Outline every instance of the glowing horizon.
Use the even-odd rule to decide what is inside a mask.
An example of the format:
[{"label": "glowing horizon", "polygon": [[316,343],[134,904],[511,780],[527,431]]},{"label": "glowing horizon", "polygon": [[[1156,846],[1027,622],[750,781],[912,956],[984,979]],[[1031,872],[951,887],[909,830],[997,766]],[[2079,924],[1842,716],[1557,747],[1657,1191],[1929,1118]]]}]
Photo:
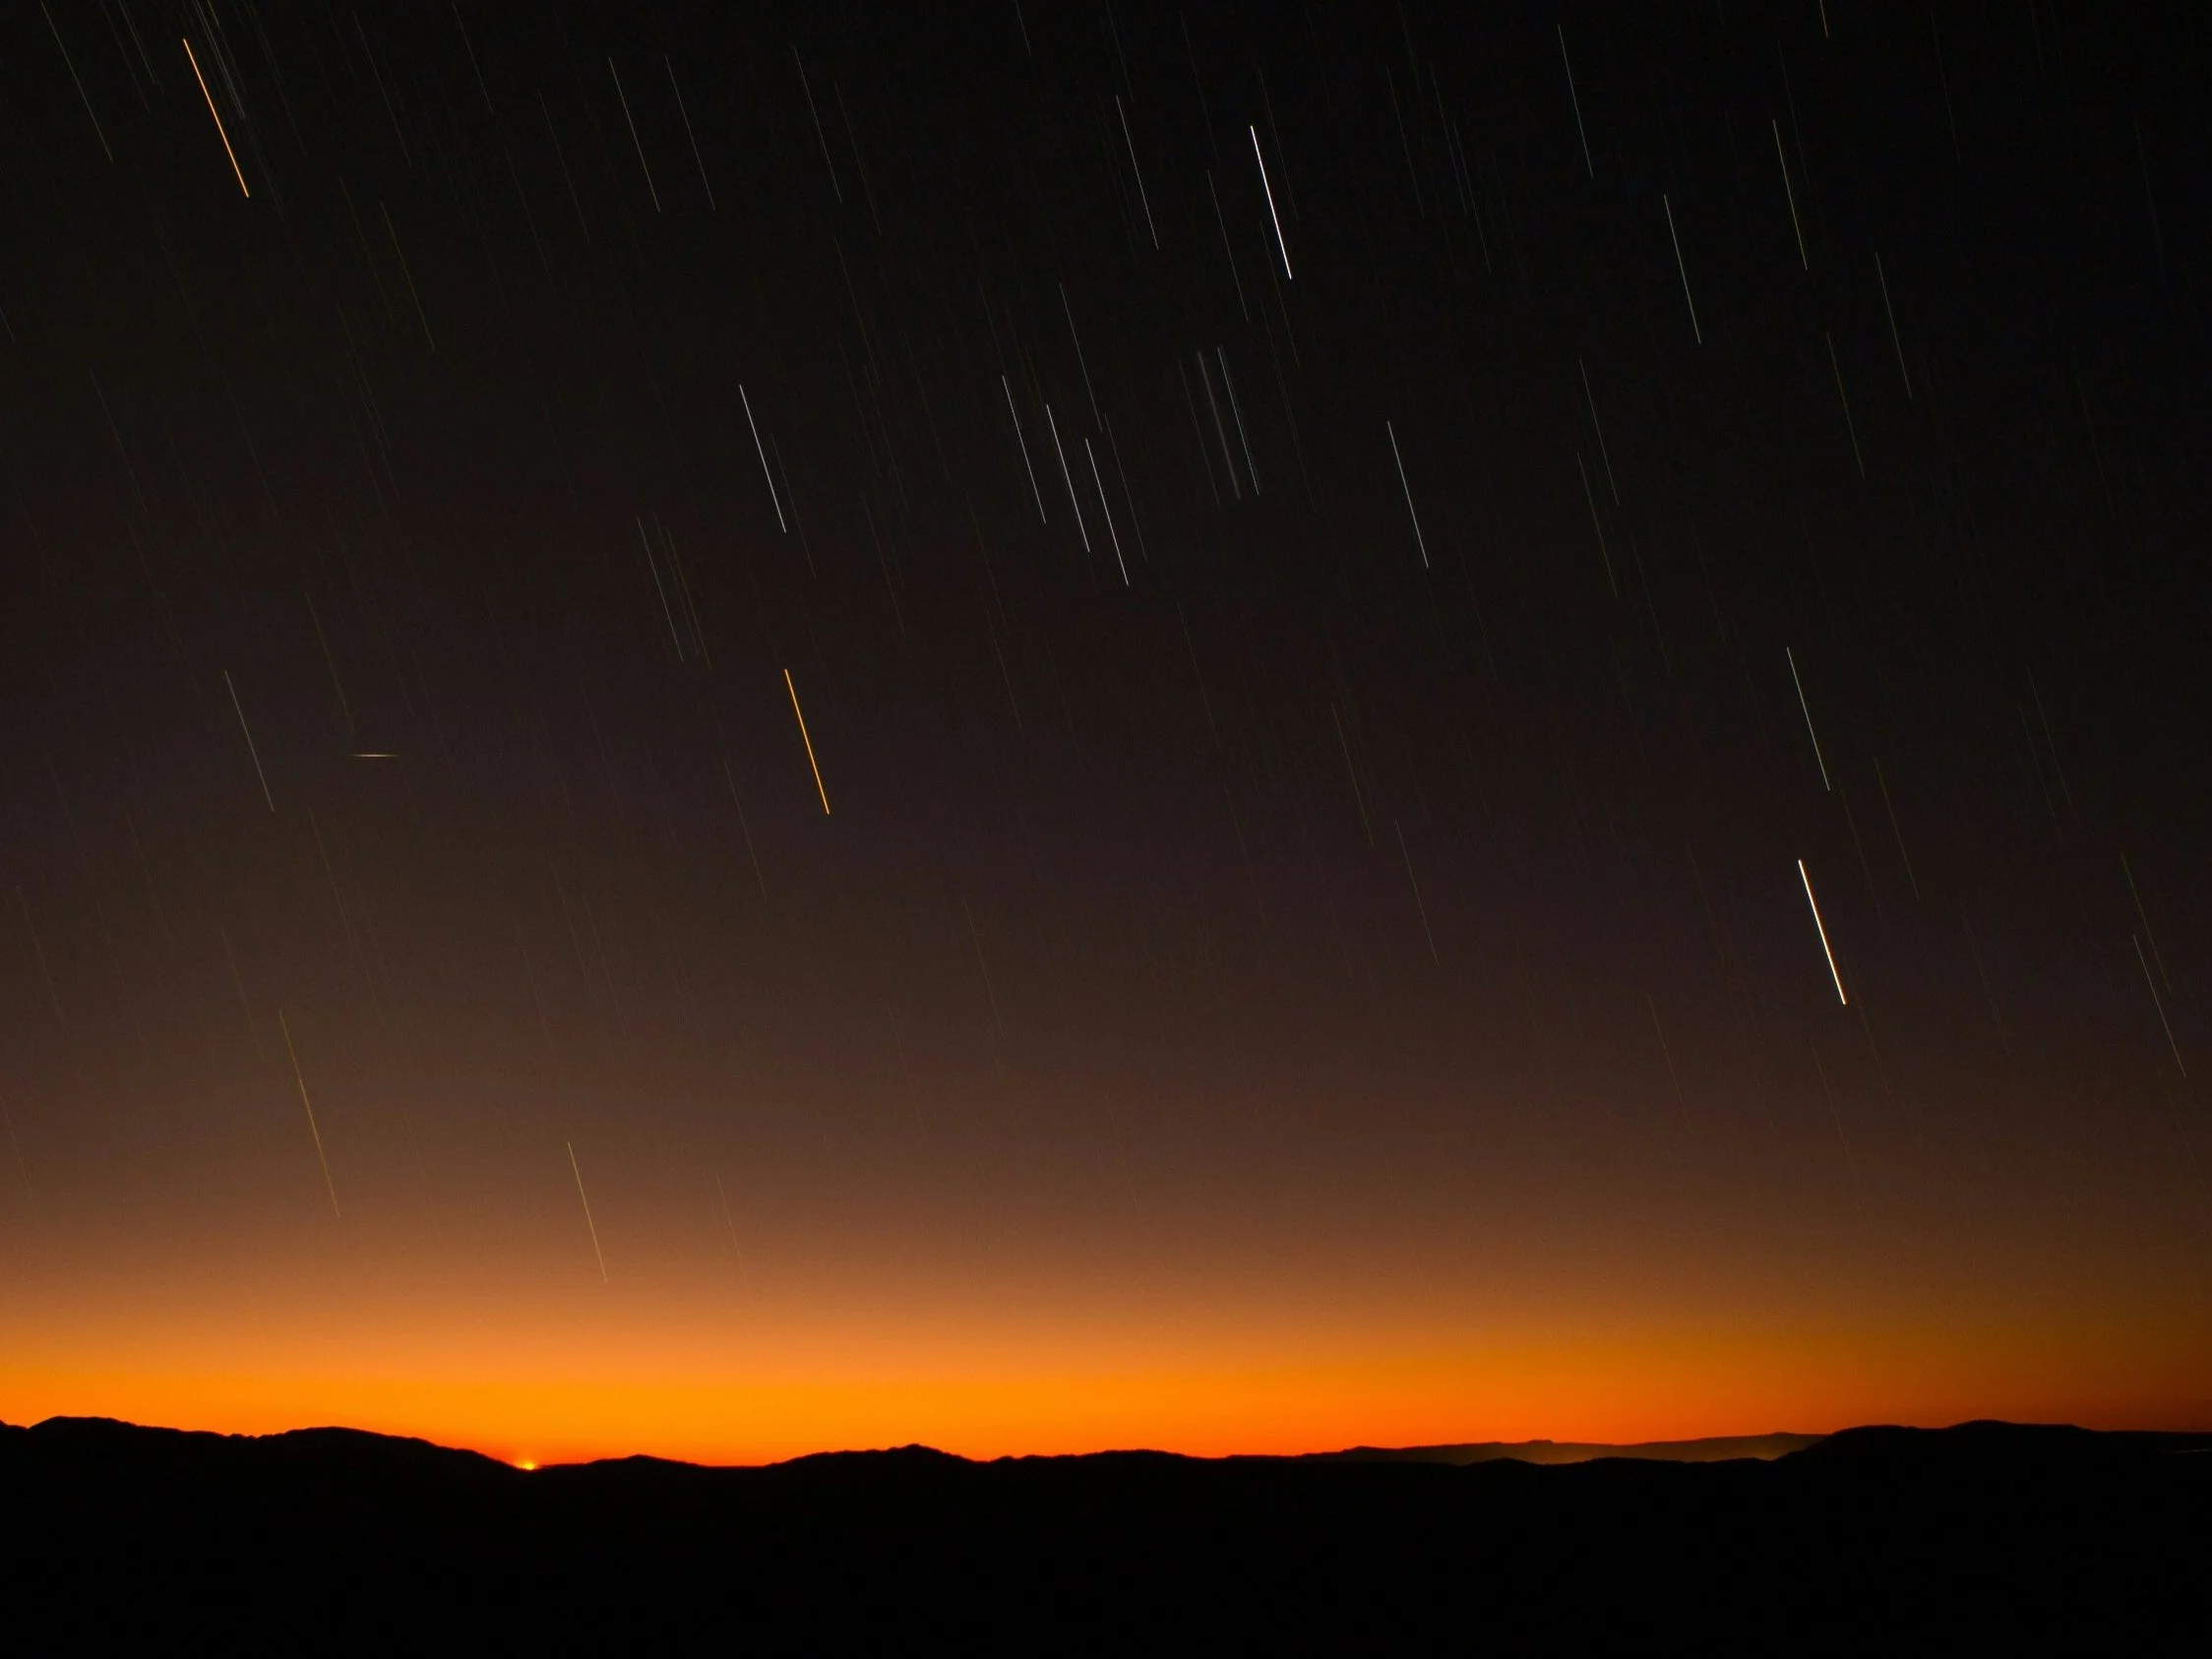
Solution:
[{"label": "glowing horizon", "polygon": [[1036,1279],[980,1282],[956,1302],[911,1294],[926,1270],[892,1283],[870,1274],[776,1288],[773,1265],[757,1264],[750,1289],[725,1270],[598,1283],[587,1253],[570,1283],[471,1282],[428,1262],[312,1263],[213,1294],[178,1283],[112,1285],[102,1297],[0,1295],[14,1339],[0,1365],[0,1421],[105,1415],[155,1426],[259,1434],[327,1424],[406,1436],[539,1464],[642,1453],[706,1463],[759,1463],[819,1451],[918,1444],[977,1458],[1142,1447],[1205,1455],[1526,1440],[1615,1444],[1834,1430],[1876,1421],[1937,1426],[1984,1416],[2110,1428],[2199,1429],[2212,1422],[2212,1346],[2172,1307],[2109,1299],[2059,1312],[2038,1296],[1985,1285],[1980,1316],[1947,1319],[1868,1297],[1855,1315],[1792,1310],[1781,1287],[1744,1285],[1701,1306],[1627,1284],[1608,1300],[1527,1284],[1512,1296],[1430,1280],[1430,1298],[1347,1295],[1342,1283],[1303,1302],[1212,1277],[1075,1299]]}]

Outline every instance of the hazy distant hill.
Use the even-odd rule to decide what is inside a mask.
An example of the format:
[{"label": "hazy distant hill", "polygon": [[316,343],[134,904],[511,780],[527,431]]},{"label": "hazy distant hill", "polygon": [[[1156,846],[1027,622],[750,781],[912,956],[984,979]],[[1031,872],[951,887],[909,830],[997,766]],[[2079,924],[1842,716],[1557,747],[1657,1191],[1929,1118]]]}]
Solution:
[{"label": "hazy distant hill", "polygon": [[1752,1437],[1717,1437],[1686,1441],[1616,1444],[1600,1443],[1558,1443],[1546,1440],[1511,1443],[1497,1442],[1391,1448],[1360,1446],[1332,1452],[1307,1454],[1310,1460],[1407,1461],[1462,1465],[1507,1458],[1542,1465],[1583,1462],[1606,1457],[1684,1462],[1710,1462],[1741,1458],[1771,1459],[1804,1449],[1823,1438],[1815,1435],[1778,1433]]},{"label": "hazy distant hill", "polygon": [[2006,1628],[2105,1648],[2212,1636],[2212,1435],[2117,1435],[1996,1424],[1622,1447],[1487,1445],[1208,1460],[1138,1451],[974,1462],[920,1447],[819,1455],[758,1468],[709,1468],[639,1457],[524,1472],[468,1452],[333,1428],[241,1439],[61,1418],[0,1433],[0,1605],[25,1628],[61,1630],[72,1648],[124,1622],[165,1632],[223,1630],[245,1645],[328,1646],[374,1638],[414,1648],[506,1636],[635,1648],[704,1628],[725,1647],[772,1631],[776,1648],[943,1634],[1051,1651],[1085,1645],[1530,1646],[1644,1636],[1705,1647],[1735,1639],[1800,1651],[1915,1633],[1980,1641]]}]

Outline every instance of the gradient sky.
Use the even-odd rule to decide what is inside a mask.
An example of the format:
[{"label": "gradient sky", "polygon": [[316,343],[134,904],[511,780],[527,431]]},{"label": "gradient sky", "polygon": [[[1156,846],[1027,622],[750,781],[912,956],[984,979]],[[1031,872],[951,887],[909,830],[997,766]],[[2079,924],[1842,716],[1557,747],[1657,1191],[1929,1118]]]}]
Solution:
[{"label": "gradient sky", "polygon": [[1391,8],[459,6],[117,5],[2,23],[0,880],[0,1419],[90,1413],[234,1431],[340,1421],[541,1460],[635,1451],[733,1460],[916,1440],[974,1454],[1146,1444],[1205,1452],[1492,1439],[1637,1440],[1999,1416],[2171,1429],[2212,1425],[2212,1203],[2205,957],[2208,278],[2204,25],[1977,7]]}]

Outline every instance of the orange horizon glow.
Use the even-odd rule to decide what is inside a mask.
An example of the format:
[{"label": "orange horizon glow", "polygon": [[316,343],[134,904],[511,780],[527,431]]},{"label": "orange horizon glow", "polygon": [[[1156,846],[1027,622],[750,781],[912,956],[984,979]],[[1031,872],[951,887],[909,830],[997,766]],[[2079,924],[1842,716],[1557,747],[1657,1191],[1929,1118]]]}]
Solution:
[{"label": "orange horizon glow", "polygon": [[1977,1418],[2074,1422],[2089,1428],[2197,1430],[2212,1424],[2211,1355],[2133,1334],[2125,1353],[2101,1344],[2131,1334],[2109,1330],[2077,1345],[2026,1330],[1920,1330],[1535,1338],[1477,1351],[1410,1348],[1349,1362],[1215,1351],[1131,1364],[1104,1341],[1022,1355],[963,1344],[937,1344],[900,1362],[882,1352],[801,1353],[767,1362],[647,1338],[612,1362],[530,1353],[530,1342],[495,1332],[485,1341],[301,1343],[257,1365],[238,1364],[218,1340],[137,1356],[119,1353],[0,1362],[0,1420],[27,1424],[51,1416],[103,1416],[154,1426],[254,1435],[328,1424],[427,1440],[525,1466],[644,1454],[708,1464],[760,1464],[817,1452],[920,1444],[972,1458],[1147,1448],[1200,1455],[1323,1451],[1349,1447],[1544,1440],[1617,1444],[1779,1433],[1823,1433],[1874,1421],[1936,1427]]},{"label": "orange horizon glow", "polygon": [[1201,1456],[1535,1440],[1620,1444],[1994,1418],[2114,1429],[2212,1429],[2212,1330],[2187,1275],[2166,1265],[2186,1239],[2153,1230],[2100,1255],[2061,1231],[2000,1239],[1952,1220],[1933,1230],[1900,1205],[1800,1202],[1790,1233],[1759,1210],[1695,1229],[1622,1207],[1603,1225],[1576,1220],[1599,1188],[1559,1183],[1552,1222],[1478,1187],[1455,1210],[1457,1230],[1412,1239],[1339,1222],[1254,1254],[1203,1209],[1071,1207],[1048,1240],[1022,1222],[884,1202],[840,1227],[774,1209],[774,1194],[744,1190],[742,1256],[719,1205],[601,1151],[589,1196],[606,1248],[602,1273],[565,1154],[522,1220],[498,1228],[461,1205],[428,1222],[372,1190],[334,1221],[310,1151],[296,1160],[292,1214],[220,1231],[170,1204],[148,1203],[146,1231],[91,1246],[56,1218],[9,1231],[11,1270],[0,1282],[0,1421],[98,1415],[158,1427],[257,1435],[329,1424],[418,1439],[537,1465],[643,1454],[708,1464],[757,1464],[827,1451],[920,1444],[973,1458],[1143,1447]]}]

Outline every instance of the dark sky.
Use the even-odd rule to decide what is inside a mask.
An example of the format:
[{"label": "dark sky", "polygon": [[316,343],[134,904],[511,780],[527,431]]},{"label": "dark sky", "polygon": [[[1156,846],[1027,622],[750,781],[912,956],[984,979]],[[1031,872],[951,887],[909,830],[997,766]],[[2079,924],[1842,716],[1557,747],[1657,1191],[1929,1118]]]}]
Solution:
[{"label": "dark sky", "polygon": [[337,1418],[496,1448],[751,1455],[916,1438],[971,1451],[1747,1432],[1997,1414],[2176,1426],[2212,1416],[2206,913],[2207,40],[2190,8],[1860,5],[716,7],[47,1],[0,19],[0,1417],[82,1410],[234,1429]]}]

